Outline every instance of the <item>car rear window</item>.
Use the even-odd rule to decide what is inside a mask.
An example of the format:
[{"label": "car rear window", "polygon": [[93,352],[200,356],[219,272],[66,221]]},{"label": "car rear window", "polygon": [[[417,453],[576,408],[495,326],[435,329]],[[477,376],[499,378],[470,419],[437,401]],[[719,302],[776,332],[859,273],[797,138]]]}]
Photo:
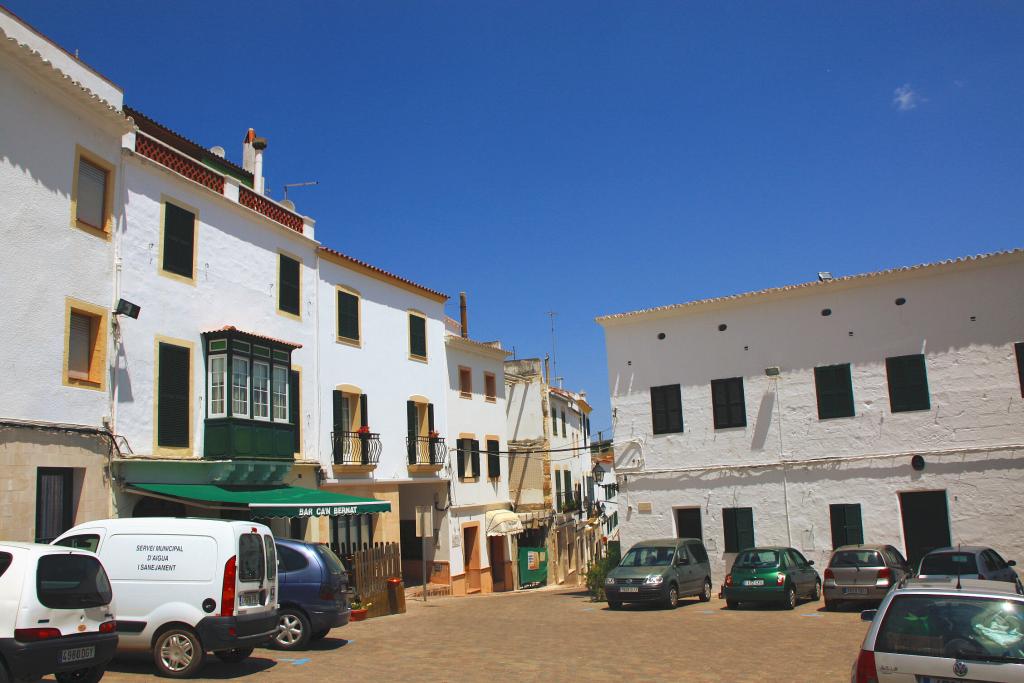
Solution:
[{"label": "car rear window", "polygon": [[778,566],[780,560],[778,552],[771,550],[748,550],[740,554],[735,561],[734,566],[744,568],[764,568]]},{"label": "car rear window", "polygon": [[830,562],[829,566],[834,568],[853,567],[884,567],[885,563],[880,555],[877,551],[865,550],[848,550],[835,553]]},{"label": "car rear window", "polygon": [[975,574],[979,571],[974,554],[953,552],[951,553],[940,553],[928,555],[923,560],[921,565],[920,574],[927,575],[942,575]]},{"label": "car rear window", "polygon": [[247,533],[241,535],[239,539],[238,581],[249,582],[262,581],[265,570],[265,561],[263,547],[263,542],[260,535],[255,533]]},{"label": "car rear window", "polygon": [[38,599],[44,606],[55,609],[75,609],[97,607],[109,604],[112,599],[112,591],[106,574],[101,563],[94,557],[76,554],[55,554],[40,556],[37,566],[36,586]]},{"label": "car rear window", "polygon": [[13,557],[11,553],[2,552],[0,555],[0,576],[2,576],[7,570],[11,564]]},{"label": "car rear window", "polygon": [[340,575],[346,573],[344,565],[334,552],[328,547],[321,545],[315,545],[314,548],[323,561],[329,572],[333,575]]},{"label": "car rear window", "polygon": [[985,661],[1011,661],[1019,663],[1024,655],[1024,604],[1020,600],[963,596],[904,595],[894,597],[884,616],[876,638],[875,651],[904,655],[966,659],[983,657]]}]

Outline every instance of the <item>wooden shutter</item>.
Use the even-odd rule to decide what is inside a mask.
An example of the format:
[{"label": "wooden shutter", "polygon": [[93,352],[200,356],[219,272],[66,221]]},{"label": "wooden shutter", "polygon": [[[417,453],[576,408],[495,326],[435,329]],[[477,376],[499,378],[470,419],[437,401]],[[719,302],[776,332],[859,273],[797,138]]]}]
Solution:
[{"label": "wooden shutter", "polygon": [[165,201],[164,215],[163,270],[177,274],[190,279],[194,276],[193,256],[195,233],[195,216],[192,212]]},{"label": "wooden shutter", "polygon": [[337,436],[340,437],[340,432],[350,431],[350,425],[344,423],[345,410],[343,405],[346,398],[343,392],[339,390],[333,390],[333,428]]},{"label": "wooden shutter", "polygon": [[423,317],[413,314],[409,314],[410,353],[415,356],[426,357],[427,353],[426,344],[426,321]]},{"label": "wooden shutter", "polygon": [[190,378],[190,348],[160,342],[158,350],[158,379],[157,442],[159,446],[174,447],[189,447],[189,435],[190,398],[189,394]]},{"label": "wooden shutter", "polygon": [[679,432],[683,431],[681,396],[681,389],[679,384],[651,388],[652,419],[654,434]]},{"label": "wooden shutter", "polygon": [[887,377],[891,411],[900,412],[930,409],[930,400],[927,381],[925,359],[923,353],[905,356],[886,358]]},{"label": "wooden shutter", "polygon": [[660,434],[668,432],[667,423],[667,415],[664,394],[665,387],[650,387],[652,418],[653,434]]},{"label": "wooden shutter", "polygon": [[556,510],[560,511],[564,501],[562,499],[562,479],[560,471],[556,470],[554,473],[554,477],[556,489],[556,493],[555,506]]},{"label": "wooden shutter", "polygon": [[416,464],[417,462],[418,411],[416,402],[409,400],[407,403],[407,455],[409,464]]},{"label": "wooden shutter", "polygon": [[1024,397],[1024,342],[1015,343],[1015,350],[1021,393],[1022,397]]},{"label": "wooden shutter", "polygon": [[91,366],[92,317],[72,311],[70,315],[67,368],[69,377],[80,379],[89,379]]},{"label": "wooden shutter", "polygon": [[354,340],[359,340],[359,297],[343,291],[338,291],[338,336]]},{"label": "wooden shutter", "polygon": [[501,475],[499,450],[500,450],[499,441],[495,440],[487,440],[488,464],[488,478],[493,479],[499,479]]},{"label": "wooden shutter", "polygon": [[289,393],[290,397],[289,408],[289,420],[293,426],[293,452],[298,454],[301,450],[301,420],[300,389],[299,372],[294,370],[289,370]]},{"label": "wooden shutter", "polygon": [[76,219],[88,225],[101,230],[105,229],[106,187],[108,176],[107,172],[83,158],[79,158],[78,179],[76,190]]},{"label": "wooden shutter", "polygon": [[572,503],[572,491],[573,491],[571,479],[571,473],[569,469],[563,470],[563,489],[565,498],[567,503]]},{"label": "wooden shutter", "polygon": [[723,525],[725,540],[725,552],[736,553],[754,546],[754,537],[752,513],[752,508],[723,508]]},{"label": "wooden shutter", "polygon": [[459,479],[462,479],[466,478],[466,452],[468,439],[460,439],[457,440],[457,474]]},{"label": "wooden shutter", "polygon": [[366,394],[360,394],[359,398],[360,404],[360,427],[369,427],[368,416],[368,399]]},{"label": "wooden shutter", "polygon": [[434,409],[434,405],[430,402],[427,407],[428,415],[428,436],[434,432],[435,432]]},{"label": "wooden shutter", "polygon": [[279,258],[279,302],[278,306],[280,310],[296,315],[300,315],[300,303],[299,262],[280,253]]},{"label": "wooden shutter", "polygon": [[830,515],[833,549],[843,545],[863,543],[863,534],[861,508],[860,504],[831,504],[830,509]]},{"label": "wooden shutter", "polygon": [[716,429],[746,426],[745,403],[742,378],[730,378],[726,379],[713,380],[711,384],[712,392],[714,424]]},{"label": "wooden shutter", "polygon": [[472,477],[481,477],[480,456],[480,441],[475,439],[471,441]]},{"label": "wooden shutter", "polygon": [[817,398],[819,419],[854,416],[854,403],[850,368],[849,364],[815,367],[815,386]]}]

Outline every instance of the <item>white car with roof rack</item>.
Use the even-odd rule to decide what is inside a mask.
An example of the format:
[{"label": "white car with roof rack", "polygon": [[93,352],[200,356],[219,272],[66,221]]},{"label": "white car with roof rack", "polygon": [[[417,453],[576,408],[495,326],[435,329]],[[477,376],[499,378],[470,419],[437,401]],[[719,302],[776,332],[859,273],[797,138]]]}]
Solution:
[{"label": "white car with roof rack", "polygon": [[155,517],[99,520],[78,525],[57,538],[53,544],[95,551],[106,567],[117,603],[118,651],[151,651],[159,675],[181,678],[196,674],[208,651],[225,661],[234,662],[247,658],[254,648],[267,642],[277,630],[278,613],[277,556],[273,537],[269,528],[259,523],[227,520]]}]

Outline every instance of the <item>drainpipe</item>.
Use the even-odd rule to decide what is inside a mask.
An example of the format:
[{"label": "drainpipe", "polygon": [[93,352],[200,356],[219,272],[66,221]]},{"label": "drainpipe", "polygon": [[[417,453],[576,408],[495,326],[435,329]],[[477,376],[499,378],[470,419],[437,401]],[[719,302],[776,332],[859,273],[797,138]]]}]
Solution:
[{"label": "drainpipe", "polygon": [[461,337],[468,340],[467,304],[466,292],[460,292],[460,329]]}]

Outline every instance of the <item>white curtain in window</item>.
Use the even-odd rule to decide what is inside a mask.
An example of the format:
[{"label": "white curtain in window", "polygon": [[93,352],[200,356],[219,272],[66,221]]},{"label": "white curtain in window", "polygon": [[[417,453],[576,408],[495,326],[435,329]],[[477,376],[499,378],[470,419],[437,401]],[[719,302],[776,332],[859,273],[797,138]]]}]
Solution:
[{"label": "white curtain in window", "polygon": [[68,354],[68,376],[79,379],[89,379],[91,320],[88,316],[73,312],[70,315],[70,328]]},{"label": "white curtain in window", "polygon": [[270,380],[269,365],[263,362],[255,362],[253,366],[253,371],[252,375],[253,383],[253,417],[257,419],[269,419]]},{"label": "white curtain in window", "polygon": [[95,228],[103,228],[104,201],[107,172],[84,159],[80,159],[79,164],[76,205],[77,204],[77,219]]},{"label": "white curtain in window", "polygon": [[226,396],[225,392],[226,378],[226,356],[211,356],[209,360],[209,411],[211,417],[226,417]]},{"label": "white curtain in window", "polygon": [[289,383],[288,370],[286,367],[275,365],[273,368],[273,417],[275,421],[287,421],[289,416],[288,413],[288,393]]},{"label": "white curtain in window", "polygon": [[232,412],[233,416],[249,418],[249,360],[235,356],[232,362]]}]

